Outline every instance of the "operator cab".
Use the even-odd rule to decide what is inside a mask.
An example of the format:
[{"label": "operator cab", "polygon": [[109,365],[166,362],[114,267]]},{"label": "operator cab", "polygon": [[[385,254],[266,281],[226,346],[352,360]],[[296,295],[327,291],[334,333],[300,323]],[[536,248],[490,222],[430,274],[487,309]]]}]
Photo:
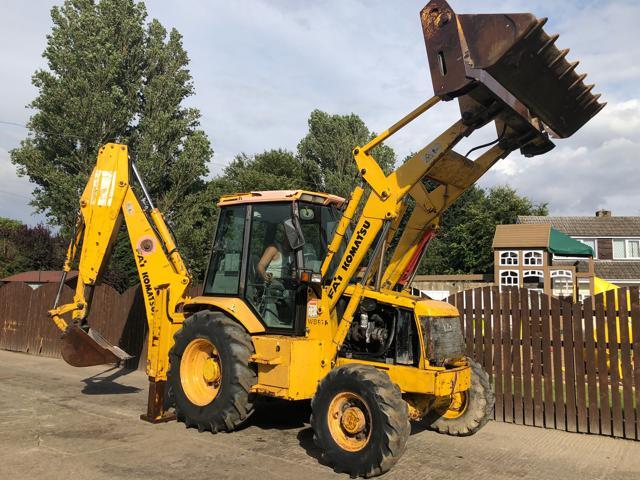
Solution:
[{"label": "operator cab", "polygon": [[296,335],[305,335],[307,284],[301,281],[301,272],[319,273],[329,245],[341,216],[344,199],[333,195],[298,190],[254,192],[223,196],[218,204],[220,210],[211,257],[205,280],[203,295],[240,297],[244,299],[269,332]]}]

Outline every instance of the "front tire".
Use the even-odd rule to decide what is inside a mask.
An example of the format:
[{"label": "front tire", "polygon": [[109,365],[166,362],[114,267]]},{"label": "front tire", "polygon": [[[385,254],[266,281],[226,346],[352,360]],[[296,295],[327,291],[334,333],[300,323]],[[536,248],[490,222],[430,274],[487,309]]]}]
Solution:
[{"label": "front tire", "polygon": [[354,476],[372,477],[383,474],[393,466],[404,452],[410,432],[410,427],[407,404],[402,398],[399,388],[392,383],[388,375],[370,366],[353,364],[340,367],[333,370],[322,380],[312,400],[311,425],[314,431],[314,441],[323,453],[323,457],[338,472],[344,472]]},{"label": "front tire", "polygon": [[176,417],[190,427],[197,427],[199,431],[209,430],[214,433],[221,431],[232,431],[248,418],[253,411],[253,394],[249,391],[257,381],[256,372],[249,366],[249,357],[254,351],[251,338],[239,323],[221,313],[204,310],[196,313],[187,319],[180,330],[174,336],[175,343],[169,354],[170,360],[168,379],[175,403]]},{"label": "front tire", "polygon": [[471,385],[469,390],[454,395],[451,401],[447,401],[445,405],[437,405],[427,416],[431,428],[441,433],[454,436],[467,436],[472,435],[481,429],[493,416],[495,396],[487,373],[480,364],[472,360],[468,360],[471,368]]}]

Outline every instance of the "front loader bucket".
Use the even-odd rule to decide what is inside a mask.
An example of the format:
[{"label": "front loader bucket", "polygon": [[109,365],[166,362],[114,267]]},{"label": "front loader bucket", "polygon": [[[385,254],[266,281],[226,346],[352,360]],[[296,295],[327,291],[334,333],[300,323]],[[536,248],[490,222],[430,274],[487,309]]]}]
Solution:
[{"label": "front loader bucket", "polygon": [[435,94],[444,100],[459,99],[463,117],[474,105],[501,111],[497,117],[498,131],[508,128],[517,134],[538,137],[522,152],[529,155],[544,153],[554,147],[547,134],[564,139],[571,136],[606,105],[597,101],[600,96],[592,93],[593,85],[584,84],[585,74],[576,73],[577,61],[569,63],[566,59],[569,49],[559,50],[555,45],[558,35],[549,36],[543,29],[547,18],[539,19],[529,13],[503,14],[456,14],[445,0],[431,0],[420,13]]},{"label": "front loader bucket", "polygon": [[112,345],[94,329],[89,329],[88,333],[77,325],[74,325],[67,328],[62,337],[62,347],[61,351],[63,359],[72,366],[81,367],[115,363],[132,358],[132,357],[118,347]]}]

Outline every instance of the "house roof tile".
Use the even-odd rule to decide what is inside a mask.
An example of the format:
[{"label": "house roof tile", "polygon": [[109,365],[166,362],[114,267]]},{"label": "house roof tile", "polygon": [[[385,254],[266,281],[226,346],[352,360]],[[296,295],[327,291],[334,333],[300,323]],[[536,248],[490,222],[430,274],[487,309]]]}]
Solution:
[{"label": "house roof tile", "polygon": [[640,216],[605,216],[601,217],[573,216],[518,216],[518,224],[543,224],[548,225],[570,236],[599,237],[640,237]]},{"label": "house roof tile", "polygon": [[595,275],[606,280],[636,280],[640,279],[640,261],[629,261],[607,260],[599,260],[599,261],[594,262]]}]

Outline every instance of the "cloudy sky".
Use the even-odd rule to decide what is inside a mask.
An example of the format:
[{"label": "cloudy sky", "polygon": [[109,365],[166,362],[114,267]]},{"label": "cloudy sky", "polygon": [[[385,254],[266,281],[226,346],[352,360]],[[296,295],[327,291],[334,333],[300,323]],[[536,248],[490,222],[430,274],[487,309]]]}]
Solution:
[{"label": "cloudy sky", "polygon": [[[382,130],[433,94],[418,14],[426,0],[392,0],[245,1],[147,0],[149,16],[157,18],[167,27],[176,27],[184,37],[197,94],[188,102],[202,110],[202,125],[212,141],[215,152],[210,169],[216,175],[238,152],[253,153],[281,147],[293,150],[306,131],[308,115],[315,107],[333,113],[358,113],[372,130]],[[453,7],[460,13],[528,12],[550,17],[545,31],[560,33],[559,48],[571,47],[570,60],[581,60],[578,70],[587,73],[608,106],[572,138],[558,141],[555,151],[530,160],[514,153],[481,179],[481,186],[510,185],[537,202],[549,202],[552,214],[589,215],[599,208],[611,209],[615,215],[640,215],[640,44],[637,40],[640,1],[634,0],[496,1],[451,0]],[[33,72],[44,65],[41,55],[51,24],[48,10],[58,2],[43,0],[3,0],[0,9],[0,84],[3,90],[0,105],[0,214],[33,224],[43,220],[29,205],[31,186],[26,178],[18,178],[7,153],[24,139],[30,111],[25,107],[38,93],[29,81]],[[452,101],[427,114],[389,141],[400,159],[418,149],[456,119],[457,105]],[[482,131],[458,150],[488,140],[495,133]]]}]

